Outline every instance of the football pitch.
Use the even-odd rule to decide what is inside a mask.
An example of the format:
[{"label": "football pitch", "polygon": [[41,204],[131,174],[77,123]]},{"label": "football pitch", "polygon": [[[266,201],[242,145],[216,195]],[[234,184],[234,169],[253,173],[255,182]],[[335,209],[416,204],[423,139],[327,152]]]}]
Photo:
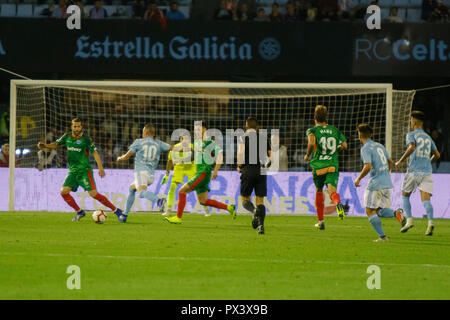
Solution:
[{"label": "football pitch", "polygon": [[[382,219],[384,229],[391,241],[387,243],[372,243],[377,237],[366,218],[346,217],[343,222],[334,217],[325,217],[326,230],[320,231],[312,227],[317,219],[313,216],[266,216],[266,235],[259,235],[252,229],[249,215],[238,215],[236,221],[226,214],[207,217],[196,214],[184,214],[182,225],[170,225],[157,213],[137,213],[130,216],[126,224],[119,223],[114,214],[109,213],[105,225],[94,224],[89,214],[78,223],[72,222],[73,213],[22,212],[4,213],[0,214],[0,299],[187,299],[192,300],[225,299],[276,299],[450,299],[450,220],[435,220],[435,234],[430,237],[425,236],[426,219],[415,219],[415,227],[404,234],[399,233],[400,226],[395,219]],[[367,283],[372,274],[366,271],[371,264],[380,267],[380,289],[368,289]],[[68,290],[67,283],[71,273],[67,273],[68,266],[79,266],[80,289]]]}]

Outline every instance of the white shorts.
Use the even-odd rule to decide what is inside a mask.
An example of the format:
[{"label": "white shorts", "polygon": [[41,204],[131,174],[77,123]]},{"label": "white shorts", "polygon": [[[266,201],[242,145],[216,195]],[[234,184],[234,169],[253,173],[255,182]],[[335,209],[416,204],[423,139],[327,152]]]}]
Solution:
[{"label": "white shorts", "polygon": [[424,176],[418,176],[413,174],[415,173],[407,173],[403,181],[402,186],[402,191],[406,192],[407,193],[411,193],[415,192],[418,187],[420,190],[430,194],[434,193],[433,192],[434,183],[431,174]]},{"label": "white shorts", "polygon": [[374,209],[383,208],[390,208],[391,200],[391,189],[371,190],[366,189],[364,195],[364,204],[366,208]]},{"label": "white shorts", "polygon": [[152,184],[154,180],[154,174],[148,171],[134,171],[134,176],[135,178],[134,183],[136,188],[138,188],[140,186],[148,186]]}]

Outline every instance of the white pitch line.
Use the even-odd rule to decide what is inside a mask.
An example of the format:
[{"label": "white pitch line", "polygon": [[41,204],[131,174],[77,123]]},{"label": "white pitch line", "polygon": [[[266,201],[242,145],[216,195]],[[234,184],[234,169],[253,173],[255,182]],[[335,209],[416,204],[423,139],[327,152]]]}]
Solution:
[{"label": "white pitch line", "polygon": [[22,253],[14,252],[12,253],[2,252],[1,255],[37,256],[46,257],[68,257],[87,258],[110,259],[144,260],[156,260],[203,261],[234,262],[268,263],[280,263],[303,264],[329,264],[352,265],[368,265],[391,266],[422,267],[450,268],[450,265],[424,264],[412,264],[392,263],[370,262],[335,261],[303,260],[264,259],[233,258],[221,258],[199,257],[172,257],[150,256],[122,256],[100,255],[88,255],[52,253]]}]

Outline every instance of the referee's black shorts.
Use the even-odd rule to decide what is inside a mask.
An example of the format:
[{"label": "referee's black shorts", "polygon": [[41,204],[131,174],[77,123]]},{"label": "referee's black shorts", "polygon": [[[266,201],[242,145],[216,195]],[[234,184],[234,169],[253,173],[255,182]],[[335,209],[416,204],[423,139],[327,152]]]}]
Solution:
[{"label": "referee's black shorts", "polygon": [[267,193],[267,179],[266,175],[261,175],[260,171],[260,167],[252,168],[245,168],[245,167],[241,169],[241,185],[240,192],[241,196],[250,197],[254,190],[255,196],[262,197],[266,197]]}]

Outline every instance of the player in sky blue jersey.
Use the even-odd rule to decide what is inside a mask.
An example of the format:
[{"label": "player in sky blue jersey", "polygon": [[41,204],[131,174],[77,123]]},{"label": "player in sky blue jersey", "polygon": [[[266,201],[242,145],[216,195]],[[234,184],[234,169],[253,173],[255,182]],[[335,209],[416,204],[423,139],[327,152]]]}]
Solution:
[{"label": "player in sky blue jersey", "polygon": [[117,161],[127,160],[135,154],[134,169],[134,173],[135,181],[130,185],[129,194],[127,200],[126,209],[118,220],[122,222],[126,222],[129,213],[134,203],[136,190],[139,192],[139,198],[145,198],[153,202],[157,202],[158,207],[162,207],[164,203],[165,199],[159,197],[153,193],[147,190],[147,186],[151,185],[154,180],[154,174],[159,162],[161,153],[171,149],[170,145],[154,138],[155,134],[155,127],[151,124],[146,124],[143,129],[143,139],[136,139],[130,147],[127,153],[117,158]]},{"label": "player in sky blue jersey", "polygon": [[401,228],[401,232],[405,232],[414,226],[411,209],[410,196],[419,187],[422,202],[427,214],[428,222],[428,226],[425,234],[429,236],[433,234],[434,227],[433,218],[433,207],[430,200],[433,190],[432,168],[431,163],[439,159],[440,155],[433,140],[423,129],[423,123],[425,116],[423,112],[414,110],[411,114],[411,126],[414,130],[406,135],[406,144],[408,148],[399,160],[395,165],[398,166],[410,155],[410,160],[408,169],[402,184],[402,197],[403,205],[407,218],[407,222],[405,226]]},{"label": "player in sky blue jersey", "polygon": [[374,242],[383,242],[388,241],[388,237],[384,233],[379,217],[383,217],[387,218],[396,217],[401,224],[405,226],[406,220],[402,213],[402,209],[394,210],[390,208],[391,192],[393,187],[391,179],[390,172],[394,164],[384,146],[377,142],[374,142],[371,138],[373,131],[371,127],[367,124],[361,124],[357,127],[359,140],[364,144],[361,150],[361,156],[364,166],[360,174],[357,178],[354,183],[356,187],[360,187],[360,182],[370,171],[370,178],[364,194],[364,204],[366,208],[366,213],[373,228],[380,237]]}]

